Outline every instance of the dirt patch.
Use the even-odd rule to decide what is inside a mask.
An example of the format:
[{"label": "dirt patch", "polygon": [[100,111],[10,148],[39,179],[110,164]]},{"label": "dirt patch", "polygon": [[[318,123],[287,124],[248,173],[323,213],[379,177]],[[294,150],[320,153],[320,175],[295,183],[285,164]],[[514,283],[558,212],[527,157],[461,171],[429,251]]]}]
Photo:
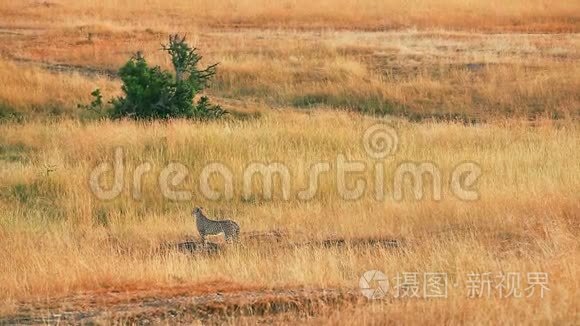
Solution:
[{"label": "dirt patch", "polygon": [[164,322],[179,323],[198,321],[217,323],[224,320],[245,316],[270,316],[290,312],[304,316],[312,316],[325,307],[360,302],[362,298],[353,291],[333,289],[302,289],[245,290],[228,292],[219,292],[196,295],[181,294],[170,297],[153,297],[158,293],[151,293],[152,296],[145,296],[141,293],[138,299],[131,299],[129,295],[125,300],[102,300],[101,298],[115,295],[110,293],[95,295],[82,295],[54,300],[53,305],[45,306],[38,306],[22,304],[14,314],[0,318],[0,324],[42,324],[62,323],[66,324],[105,323],[131,323],[144,324]]},{"label": "dirt patch", "polygon": [[300,242],[295,242],[291,241],[287,232],[276,230],[271,231],[254,231],[240,234],[240,243],[234,244],[208,242],[204,245],[198,239],[188,239],[185,241],[177,243],[169,243],[163,244],[160,248],[160,252],[166,252],[174,250],[189,254],[198,255],[216,255],[226,250],[232,245],[253,246],[262,246],[266,245],[270,248],[291,249],[300,247],[323,248],[350,248],[383,249],[396,249],[404,246],[404,241],[400,240],[383,238],[340,238],[336,237],[319,240],[312,240]]},{"label": "dirt patch", "polygon": [[49,71],[57,73],[77,73],[89,77],[106,77],[110,79],[114,79],[118,77],[118,74],[116,70],[100,68],[80,65],[76,65],[59,63],[37,62],[33,61],[29,61]]},{"label": "dirt patch", "polygon": [[17,57],[9,55],[5,55],[3,56],[17,63],[35,67],[38,67],[54,73],[66,73],[70,74],[75,73],[88,77],[94,78],[99,77],[105,77],[110,79],[114,79],[118,78],[118,73],[116,70],[83,65],[79,65],[41,61]]}]

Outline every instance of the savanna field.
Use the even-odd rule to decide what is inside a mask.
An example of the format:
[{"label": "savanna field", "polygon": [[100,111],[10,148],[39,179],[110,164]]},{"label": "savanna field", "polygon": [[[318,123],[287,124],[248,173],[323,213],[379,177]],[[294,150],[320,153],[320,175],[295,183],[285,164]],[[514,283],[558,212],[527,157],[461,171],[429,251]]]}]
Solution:
[{"label": "savanna field", "polygon": [[[580,320],[580,241],[580,4],[570,1],[431,1],[375,0],[269,1],[263,0],[165,1],[21,1],[5,0],[0,3],[0,324],[158,323],[297,324],[578,324]],[[173,63],[161,48],[171,33],[183,34],[202,56],[201,66],[219,63],[209,86],[200,93],[230,113],[222,119],[110,120],[87,108],[93,90],[100,89],[105,102],[123,95],[119,68],[139,50],[150,64],[169,70]],[[191,210],[199,205],[210,219],[234,219],[241,228],[239,242],[227,243],[223,236],[210,236],[203,245]],[[256,176],[247,183],[244,174],[253,163],[278,164],[288,171],[273,177],[272,197],[263,194],[267,181]],[[391,152],[379,158],[368,147],[368,131],[377,126],[388,127]],[[94,171],[107,166],[98,185],[109,190],[116,181],[114,167],[121,154],[122,189],[110,199],[95,193]],[[218,164],[231,174],[231,187],[215,173],[207,178],[210,188],[223,196],[210,199],[199,182],[210,164]],[[375,269],[388,276],[388,290],[378,278],[368,284],[374,295],[370,300],[360,279]],[[401,169],[413,163],[430,167],[425,178],[400,178]],[[188,172],[184,178],[162,177],[168,166],[179,165]],[[363,167],[339,179],[341,159]],[[328,170],[312,182],[312,165],[328,163]],[[434,287],[427,275],[444,276],[444,287]],[[343,189],[365,188],[354,198],[345,198]],[[188,196],[168,199],[167,187]],[[314,185],[317,190],[306,198],[301,195]],[[417,197],[417,181],[423,194]],[[461,166],[470,168],[458,175]]]}]

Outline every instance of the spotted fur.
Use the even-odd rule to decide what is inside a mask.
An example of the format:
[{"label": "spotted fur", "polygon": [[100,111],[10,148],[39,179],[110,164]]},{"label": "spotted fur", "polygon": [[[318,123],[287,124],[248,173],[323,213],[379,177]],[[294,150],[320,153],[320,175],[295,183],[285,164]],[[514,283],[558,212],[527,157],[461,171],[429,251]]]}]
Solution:
[{"label": "spotted fur", "polygon": [[203,213],[201,207],[196,207],[193,212],[193,215],[196,219],[196,226],[204,244],[206,243],[206,235],[216,235],[224,232],[226,242],[237,241],[239,237],[240,228],[238,224],[231,220],[212,220],[206,217]]}]

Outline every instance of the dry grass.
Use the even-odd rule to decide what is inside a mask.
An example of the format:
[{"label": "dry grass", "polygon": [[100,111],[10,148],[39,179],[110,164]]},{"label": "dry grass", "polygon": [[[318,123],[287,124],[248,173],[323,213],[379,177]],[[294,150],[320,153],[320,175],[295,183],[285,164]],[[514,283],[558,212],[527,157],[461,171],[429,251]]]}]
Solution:
[{"label": "dry grass", "polygon": [[[532,127],[519,123],[502,126],[467,127],[459,124],[412,124],[396,122],[401,138],[401,148],[387,170],[404,161],[433,161],[447,175],[457,163],[466,160],[480,162],[484,172],[478,187],[482,198],[474,203],[456,200],[445,185],[443,201],[436,202],[431,199],[377,202],[369,191],[359,201],[343,201],[336,191],[336,184],[331,176],[321,178],[319,195],[307,203],[293,197],[286,202],[277,195],[274,200],[252,203],[242,199],[239,181],[242,170],[249,161],[285,162],[293,175],[293,194],[304,187],[304,166],[319,160],[331,160],[339,153],[347,153],[351,159],[371,163],[358,143],[361,133],[373,121],[359,116],[329,113],[310,114],[269,114],[257,121],[198,124],[177,121],[169,124],[102,123],[86,125],[71,121],[48,124],[5,125],[0,128],[5,156],[0,175],[2,182],[2,225],[0,237],[0,284],[6,310],[15,301],[93,290],[196,284],[218,278],[233,282],[261,287],[302,286],[355,288],[362,272],[374,267],[392,275],[404,271],[443,271],[460,280],[472,271],[546,271],[552,279],[550,297],[544,301],[522,301],[508,304],[522,317],[534,311],[534,304],[548,305],[554,315],[543,315],[542,319],[555,321],[557,316],[571,317],[578,288],[577,273],[579,216],[580,208],[574,194],[579,192],[579,132],[575,124],[557,126],[548,120],[543,126]],[[155,253],[163,242],[184,239],[195,234],[194,220],[188,214],[193,204],[206,206],[211,214],[237,218],[244,231],[286,230],[290,242],[333,237],[384,237],[403,240],[406,246],[401,249],[353,249],[306,247],[287,249],[249,244],[229,250],[217,257],[191,257],[178,253]],[[134,201],[128,191],[114,201],[103,202],[96,199],[87,185],[88,173],[98,162],[111,159],[115,146],[122,146],[127,152],[128,177],[134,167],[145,161],[151,161],[155,169],[145,180],[143,201]],[[236,171],[236,194],[231,202],[213,202],[205,200],[196,189],[197,177],[205,163],[221,161]],[[193,202],[171,202],[161,197],[156,185],[157,173],[169,161],[179,161],[191,168],[191,176],[182,187],[195,191]],[[454,311],[466,308],[465,287],[451,289],[451,298],[444,305]],[[416,302],[422,309],[437,310],[439,305],[427,306],[422,302]],[[496,299],[483,305],[491,309],[502,301]],[[386,180],[394,177],[387,171]],[[326,132],[331,128],[341,132]]]},{"label": "dry grass", "polygon": [[314,2],[303,0],[281,1],[255,0],[242,0],[236,1],[220,0],[209,2],[201,0],[188,1],[170,0],[150,0],[145,3],[136,0],[124,1],[113,0],[86,2],[68,0],[50,1],[24,1],[6,0],[0,7],[0,13],[7,18],[7,23],[20,24],[35,24],[39,17],[48,18],[53,25],[88,24],[102,21],[120,23],[125,26],[142,26],[146,28],[181,29],[185,26],[284,28],[308,29],[313,28],[325,28],[364,29],[371,30],[413,27],[501,31],[577,32],[579,27],[580,6],[574,2],[555,2],[547,0],[535,0],[531,1],[517,0],[508,3],[504,1],[450,0],[436,2],[424,0],[409,1],[401,0],[380,1],[376,0],[351,1],[347,0],[323,0]]},{"label": "dry grass", "polygon": [[[573,323],[578,320],[580,203],[580,136],[579,5],[572,1],[395,1],[276,1],[254,0],[228,1],[18,1],[6,0],[0,4],[0,263],[0,316],[23,310],[25,301],[43,309],[79,295],[89,301],[122,291],[131,302],[145,296],[171,296],[178,293],[237,292],[244,289],[331,288],[356,291],[362,272],[378,268],[391,276],[401,272],[446,272],[458,286],[449,288],[449,298],[441,300],[409,299],[322,309],[316,323],[374,323],[435,321],[441,323]],[[259,112],[262,118],[205,123],[178,121],[151,123],[87,121],[90,116],[75,107],[89,101],[89,92],[98,86],[108,98],[119,95],[119,82],[113,74],[134,51],[142,50],[153,64],[170,66],[158,47],[173,32],[188,33],[190,41],[201,49],[206,64],[220,61],[219,72],[208,94],[232,111]],[[387,162],[385,180],[392,180],[397,164],[407,161],[435,162],[447,180],[457,163],[473,160],[484,169],[478,187],[481,198],[473,203],[456,199],[445,182],[442,199],[392,201],[393,185],[387,182],[387,201],[376,201],[371,191],[355,202],[340,198],[333,174],[322,176],[317,196],[311,201],[299,201],[295,195],[306,186],[308,165],[322,160],[334,162],[338,153],[370,165],[375,162],[365,154],[360,141],[364,129],[378,120],[367,114],[392,115],[401,141],[399,152]],[[190,212],[193,205],[206,206],[209,215],[235,218],[246,233],[281,231],[281,244],[245,241],[216,255],[191,255],[163,249],[166,242],[177,242],[197,236]],[[465,281],[467,272],[549,272],[551,290],[546,298],[499,299],[467,299]],[[128,189],[114,201],[98,201],[88,186],[88,174],[99,162],[110,161],[119,145],[127,152],[127,179],[138,164],[149,161],[154,169],[145,178],[142,201],[135,201]],[[283,201],[278,190],[272,200],[242,199],[242,171],[250,162],[285,162],[292,175],[292,199]],[[197,178],[206,163],[219,161],[234,171],[235,195],[232,201],[211,202],[200,195]],[[161,196],[156,181],[160,170],[169,162],[185,163],[191,173],[182,186],[194,192],[191,202],[172,202]],[[399,240],[400,248],[352,247],[326,247],[316,244],[328,238],[355,239],[383,238]],[[409,122],[426,118],[488,122],[482,125],[453,122]],[[260,321],[251,316],[229,322],[250,323]],[[363,174],[372,189],[374,176],[369,169]],[[300,316],[282,314],[276,321],[283,322]]]},{"label": "dry grass", "polygon": [[[394,32],[380,33],[328,32],[321,33],[256,31],[226,32],[209,31],[196,34],[192,41],[204,51],[205,63],[220,62],[219,74],[208,93],[219,100],[228,98],[277,107],[327,107],[371,113],[403,115],[415,119],[434,117],[454,117],[464,120],[492,120],[498,117],[528,117],[573,118],[579,116],[580,98],[576,90],[580,87],[578,67],[578,38],[574,34],[556,37],[543,35],[491,35],[445,32]],[[49,114],[57,102],[65,115],[81,115],[76,105],[87,101],[91,88],[101,87],[108,98],[117,95],[118,83],[104,77],[102,72],[115,71],[135,51],[144,50],[152,62],[165,66],[169,63],[159,50],[159,44],[165,41],[165,35],[142,32],[115,32],[110,30],[98,32],[90,43],[83,43],[87,33],[76,30],[69,34],[67,30],[56,30],[44,36],[37,35],[6,39],[5,50],[13,58],[19,58],[17,66],[6,59],[0,77],[3,83],[10,86],[0,91],[0,101],[25,115]],[[38,91],[47,84],[47,91]],[[37,109],[31,113],[33,103]]]},{"label": "dry grass", "polygon": [[76,104],[91,102],[90,93],[96,88],[100,88],[114,94],[120,86],[114,82],[103,77],[87,78],[77,73],[68,74],[64,79],[62,75],[54,74],[38,67],[28,67],[5,61],[0,61],[0,82],[3,86],[0,90],[0,97],[5,108],[31,115],[38,114],[42,115],[46,114],[78,116],[79,114]]},{"label": "dry grass", "polygon": [[[103,79],[103,73],[115,72],[135,51],[144,51],[151,62],[167,67],[170,61],[158,50],[170,32],[188,33],[191,42],[201,49],[206,58],[203,63],[221,62],[219,73],[209,94],[219,98],[229,98],[278,107],[329,107],[370,113],[403,115],[412,119],[437,118],[468,120],[488,120],[504,116],[565,118],[578,117],[580,81],[577,62],[580,56],[578,34],[523,34],[515,31],[538,32],[577,31],[579,6],[571,2],[555,4],[544,1],[513,1],[509,4],[478,1],[413,2],[387,1],[304,2],[300,1],[278,2],[253,0],[241,1],[148,1],[146,7],[136,1],[106,1],[94,3],[68,1],[48,2],[4,2],[0,7],[0,16],[5,20],[0,29],[0,61],[4,68],[0,73],[3,84],[11,86],[0,92],[0,106],[7,106],[27,117],[42,115],[81,115],[75,106],[86,100],[90,89],[101,86],[108,99],[118,94],[112,89],[116,84]],[[397,29],[377,29],[383,20]],[[41,85],[51,85],[47,91],[38,95]],[[313,30],[311,24],[331,28]],[[490,31],[512,32],[505,34],[487,34]],[[67,90],[56,94],[50,88]],[[21,74],[15,74],[13,69],[23,69]]]}]

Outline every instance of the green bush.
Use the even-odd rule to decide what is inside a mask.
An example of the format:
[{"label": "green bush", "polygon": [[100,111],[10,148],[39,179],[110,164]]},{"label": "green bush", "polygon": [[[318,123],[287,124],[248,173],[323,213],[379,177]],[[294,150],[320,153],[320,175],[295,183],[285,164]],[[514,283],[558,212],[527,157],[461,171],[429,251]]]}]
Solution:
[{"label": "green bush", "polygon": [[95,98],[90,105],[81,107],[88,109],[103,112],[109,117],[115,119],[123,118],[144,119],[190,118],[206,120],[220,118],[228,113],[218,105],[210,104],[208,98],[203,96],[194,104],[194,99],[198,93],[207,87],[211,77],[215,75],[217,64],[211,65],[204,69],[198,68],[198,64],[202,57],[197,53],[197,48],[192,48],[186,43],[185,38],[173,34],[169,39],[169,43],[163,46],[163,50],[170,54],[174,70],[174,73],[162,70],[159,66],[150,67],[141,53],[136,54],[118,71],[123,84],[122,89],[123,95],[110,101],[111,107],[103,109],[102,95],[98,89],[91,94]]}]

